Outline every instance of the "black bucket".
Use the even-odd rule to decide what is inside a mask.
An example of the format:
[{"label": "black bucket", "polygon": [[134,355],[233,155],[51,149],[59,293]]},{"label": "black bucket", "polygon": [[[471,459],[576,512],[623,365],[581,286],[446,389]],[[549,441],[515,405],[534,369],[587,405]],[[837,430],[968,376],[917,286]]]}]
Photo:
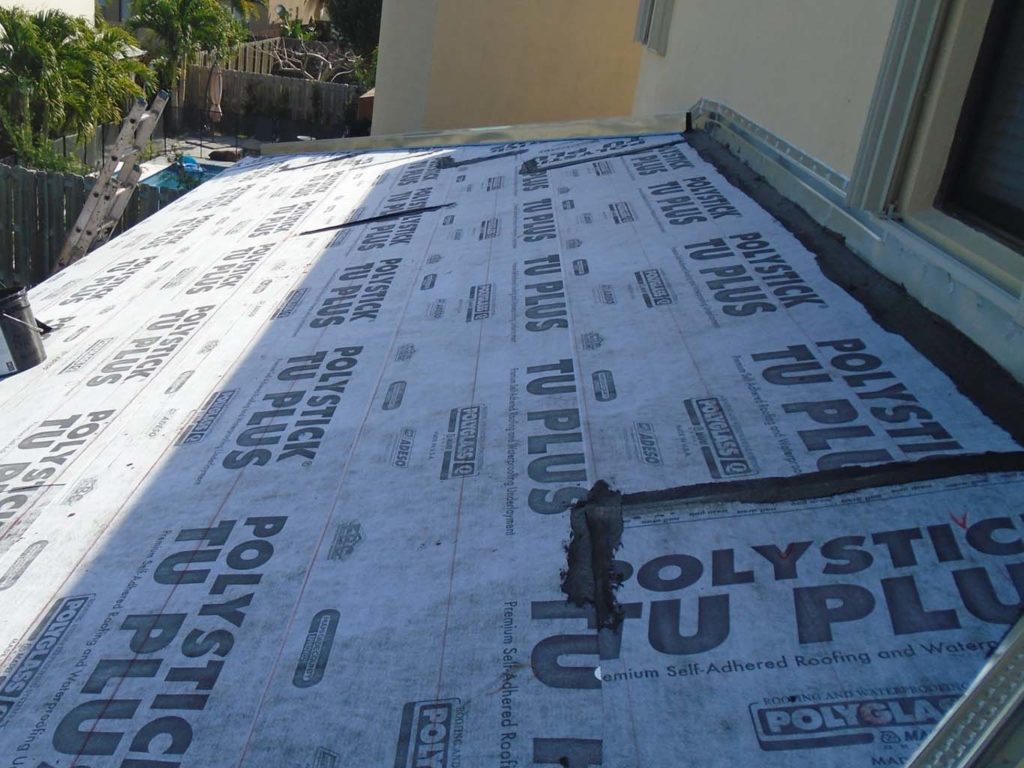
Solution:
[{"label": "black bucket", "polygon": [[46,358],[41,337],[44,327],[34,319],[25,288],[15,286],[8,288],[0,288],[0,377],[8,375],[36,366]]}]

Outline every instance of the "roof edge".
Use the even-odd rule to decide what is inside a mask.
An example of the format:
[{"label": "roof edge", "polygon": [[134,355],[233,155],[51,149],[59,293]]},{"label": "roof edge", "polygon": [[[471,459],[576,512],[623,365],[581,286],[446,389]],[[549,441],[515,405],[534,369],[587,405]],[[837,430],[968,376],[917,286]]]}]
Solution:
[{"label": "roof edge", "polygon": [[446,146],[545,140],[558,140],[652,133],[681,132],[685,125],[685,113],[638,118],[624,117],[457,129],[427,132],[418,132],[361,137],[294,142],[266,143],[261,145],[261,156],[272,156],[375,149]]}]

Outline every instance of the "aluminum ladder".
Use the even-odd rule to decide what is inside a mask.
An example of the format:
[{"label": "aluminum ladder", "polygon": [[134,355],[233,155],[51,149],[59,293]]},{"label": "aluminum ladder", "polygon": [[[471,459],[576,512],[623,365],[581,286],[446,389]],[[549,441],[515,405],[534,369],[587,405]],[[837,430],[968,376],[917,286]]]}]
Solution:
[{"label": "aluminum ladder", "polygon": [[58,262],[59,270],[83,257],[95,245],[99,245],[107,240],[124,212],[141,175],[138,157],[148,142],[169,98],[167,91],[159,91],[148,109],[143,99],[137,99],[123,122],[115,144],[107,156],[82,210],[63,247]]}]

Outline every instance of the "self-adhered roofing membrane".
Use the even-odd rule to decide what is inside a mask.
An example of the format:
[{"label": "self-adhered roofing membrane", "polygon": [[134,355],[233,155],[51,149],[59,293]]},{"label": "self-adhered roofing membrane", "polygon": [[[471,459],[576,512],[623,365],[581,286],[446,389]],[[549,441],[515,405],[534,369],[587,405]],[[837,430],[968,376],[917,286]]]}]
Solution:
[{"label": "self-adhered roofing membrane", "polygon": [[30,295],[35,314],[58,329],[46,338],[47,362],[0,382],[0,766],[113,766],[639,766],[698,764],[862,766],[902,762],[969,682],[1018,612],[1024,589],[1020,473],[970,474],[800,501],[623,504],[616,598],[622,621],[601,629],[594,608],[567,603],[561,589],[572,504],[600,479],[624,493],[814,473],[843,467],[1015,451],[1019,447],[902,338],[879,328],[860,304],[822,275],[811,252],[674,134],[623,138],[261,159],[227,171],[39,286]]}]

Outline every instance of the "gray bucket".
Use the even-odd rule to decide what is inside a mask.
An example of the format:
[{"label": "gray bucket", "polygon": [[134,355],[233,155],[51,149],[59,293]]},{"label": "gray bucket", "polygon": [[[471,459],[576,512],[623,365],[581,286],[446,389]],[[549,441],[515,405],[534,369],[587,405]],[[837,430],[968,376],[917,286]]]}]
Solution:
[{"label": "gray bucket", "polygon": [[49,328],[35,320],[27,297],[26,288],[17,286],[0,288],[0,378],[36,366],[46,358],[41,336]]}]

